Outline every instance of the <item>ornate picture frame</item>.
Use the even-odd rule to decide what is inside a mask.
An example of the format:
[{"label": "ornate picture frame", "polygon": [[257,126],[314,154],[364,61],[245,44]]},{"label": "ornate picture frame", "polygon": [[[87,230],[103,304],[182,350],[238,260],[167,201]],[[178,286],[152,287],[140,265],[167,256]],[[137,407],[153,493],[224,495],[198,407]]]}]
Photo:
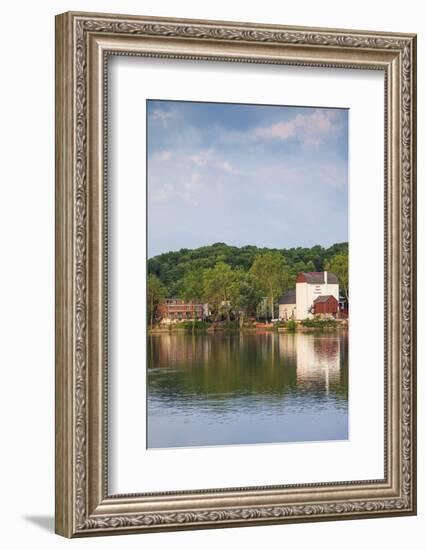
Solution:
[{"label": "ornate picture frame", "polygon": [[[186,20],[69,12],[56,17],[56,511],[56,533],[66,537],[74,537],[128,533],[408,515],[416,514],[416,103],[416,35],[409,34],[289,27],[230,22]],[[384,479],[207,490],[118,495],[108,494],[107,396],[106,279],[107,250],[106,243],[107,58],[112,55],[273,64],[377,70],[385,72],[384,116],[385,124],[384,160],[385,164],[385,266],[386,288],[385,335],[385,420]]]}]

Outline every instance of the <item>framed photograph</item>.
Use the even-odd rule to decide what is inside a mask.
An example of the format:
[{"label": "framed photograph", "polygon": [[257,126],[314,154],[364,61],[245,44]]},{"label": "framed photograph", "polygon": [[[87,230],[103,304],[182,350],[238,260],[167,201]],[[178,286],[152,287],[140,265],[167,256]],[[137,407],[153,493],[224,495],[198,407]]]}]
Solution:
[{"label": "framed photograph", "polygon": [[69,12],[56,17],[56,533],[69,537],[407,515],[416,514],[416,185],[416,36],[409,34],[325,29]]}]

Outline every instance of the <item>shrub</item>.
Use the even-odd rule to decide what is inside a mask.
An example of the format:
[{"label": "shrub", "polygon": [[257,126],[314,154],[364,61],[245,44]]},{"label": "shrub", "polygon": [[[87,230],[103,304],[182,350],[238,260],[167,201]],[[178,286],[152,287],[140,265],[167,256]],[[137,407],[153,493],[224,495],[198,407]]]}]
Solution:
[{"label": "shrub", "polygon": [[290,332],[295,332],[297,327],[297,324],[295,320],[291,319],[286,322],[285,325],[286,330]]},{"label": "shrub", "polygon": [[336,320],[332,319],[321,319],[318,317],[316,317],[312,319],[306,319],[302,321],[301,322],[302,326],[309,328],[321,329],[326,328],[333,328],[337,326]]},{"label": "shrub", "polygon": [[176,325],[176,328],[181,328],[188,331],[192,331],[194,326],[195,331],[196,330],[206,330],[210,325],[210,323],[206,321],[202,321],[198,320],[194,322],[192,321],[185,321]]},{"label": "shrub", "polygon": [[238,329],[240,328],[240,324],[238,320],[234,321],[227,321],[222,324],[222,328],[230,330],[231,329]]}]

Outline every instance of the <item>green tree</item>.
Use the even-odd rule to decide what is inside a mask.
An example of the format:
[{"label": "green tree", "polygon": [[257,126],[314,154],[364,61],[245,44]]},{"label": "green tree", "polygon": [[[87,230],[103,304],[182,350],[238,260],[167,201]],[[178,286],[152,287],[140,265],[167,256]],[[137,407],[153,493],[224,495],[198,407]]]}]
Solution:
[{"label": "green tree", "polygon": [[244,323],[245,318],[251,310],[254,314],[262,298],[262,290],[257,280],[251,275],[240,270],[236,274],[235,280],[231,287],[231,295],[232,307],[238,315],[240,328],[242,328]]},{"label": "green tree", "polygon": [[240,247],[230,246],[224,243],[217,243],[200,247],[195,249],[182,249],[161,254],[148,260],[148,273],[156,275],[167,290],[167,297],[176,297],[182,295],[184,275],[189,271],[214,268],[217,263],[222,261],[234,270],[242,269],[248,272],[256,257],[270,251],[282,254],[288,267],[291,281],[299,271],[323,271],[325,264],[337,255],[348,252],[348,243],[344,242],[334,244],[328,248],[316,245],[310,248],[299,247],[279,250],[275,249],[261,248],[251,245]]},{"label": "green tree", "polygon": [[231,267],[223,262],[219,262],[212,268],[205,270],[203,278],[203,286],[204,296],[207,302],[213,306],[215,317],[218,318],[221,312],[224,311],[228,321],[230,320],[231,292],[236,276]]},{"label": "green tree", "polygon": [[182,295],[184,300],[192,302],[193,306],[193,333],[195,329],[195,325],[197,314],[197,309],[195,306],[203,300],[204,291],[203,284],[203,270],[199,269],[194,269],[186,272],[183,278],[182,289]]},{"label": "green tree", "polygon": [[349,297],[349,289],[348,266],[348,252],[344,252],[334,255],[330,260],[325,263],[325,269],[334,273],[338,278],[341,289],[345,296],[348,301]]},{"label": "green tree", "polygon": [[289,272],[283,255],[277,251],[270,251],[257,256],[250,270],[251,275],[257,280],[263,291],[266,295],[270,304],[270,308],[272,319],[274,316],[274,306],[277,299],[287,286],[289,282]]},{"label": "green tree", "polygon": [[147,304],[148,316],[150,320],[150,326],[152,330],[153,324],[155,315],[158,307],[165,295],[165,290],[159,279],[156,275],[149,274],[147,280]]},{"label": "green tree", "polygon": [[298,261],[294,263],[289,267],[289,272],[290,280],[294,282],[296,278],[299,273],[304,272],[312,272],[316,271],[315,264],[311,261],[306,262],[300,261]]}]

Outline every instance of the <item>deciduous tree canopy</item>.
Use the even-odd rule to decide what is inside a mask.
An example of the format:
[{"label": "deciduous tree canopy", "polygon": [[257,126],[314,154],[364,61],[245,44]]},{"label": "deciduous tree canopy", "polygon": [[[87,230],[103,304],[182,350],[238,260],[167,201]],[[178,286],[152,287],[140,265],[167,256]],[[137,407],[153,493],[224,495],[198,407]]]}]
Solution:
[{"label": "deciduous tree canopy", "polygon": [[340,285],[341,290],[345,296],[348,301],[349,297],[349,288],[348,265],[348,252],[344,252],[337,254],[330,259],[326,261],[325,265],[325,269],[334,273],[338,278]]},{"label": "deciduous tree canopy", "polygon": [[240,269],[248,273],[257,257],[272,251],[282,256],[285,262],[287,273],[284,291],[292,287],[297,273],[307,271],[321,271],[328,269],[335,272],[344,291],[348,293],[348,280],[346,285],[345,277],[341,280],[342,274],[335,271],[336,265],[331,263],[333,258],[342,255],[348,259],[348,243],[337,243],[328,248],[317,245],[310,248],[271,249],[267,248],[260,248],[251,245],[240,247],[230,246],[223,243],[217,243],[191,250],[187,249],[161,254],[148,260],[148,273],[157,276],[165,289],[166,295],[170,297],[183,297],[185,288],[184,279],[187,272],[194,272],[200,274],[208,269],[213,269],[220,262],[228,266],[233,270]]}]

